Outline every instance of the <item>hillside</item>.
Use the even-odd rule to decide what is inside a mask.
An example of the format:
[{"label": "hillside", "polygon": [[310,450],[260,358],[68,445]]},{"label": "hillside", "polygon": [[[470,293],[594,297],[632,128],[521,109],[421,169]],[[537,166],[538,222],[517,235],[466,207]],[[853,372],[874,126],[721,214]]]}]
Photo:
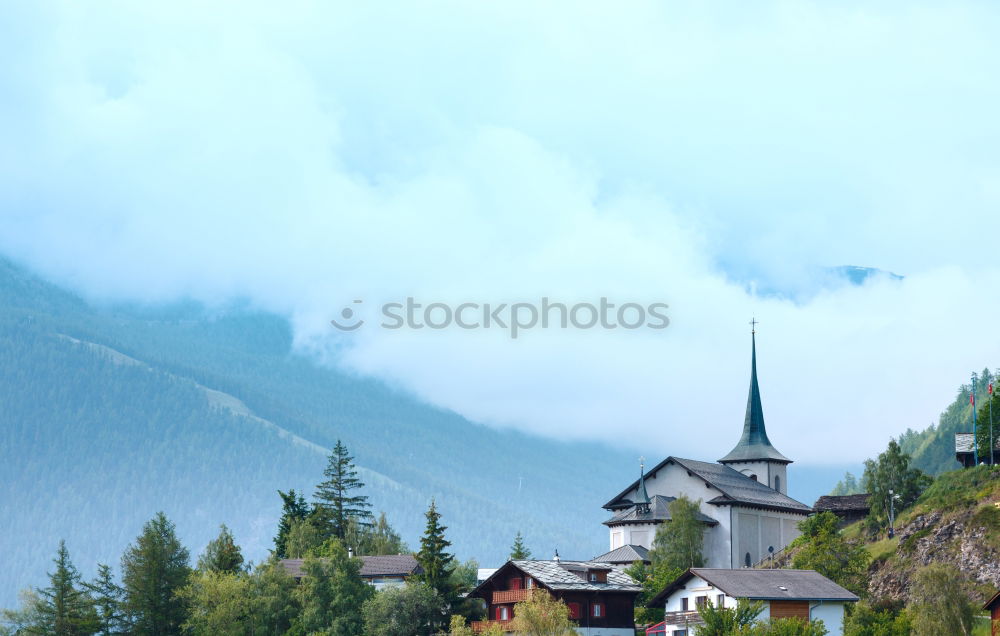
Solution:
[{"label": "hillside", "polygon": [[[936,475],[953,470],[959,466],[955,459],[954,448],[954,437],[955,433],[972,431],[972,407],[970,403],[970,385],[963,384],[959,388],[955,399],[940,416],[938,423],[918,432],[910,429],[900,436],[899,443],[903,451],[911,455],[914,466],[932,475]],[[982,404],[986,397],[988,384],[995,379],[987,367],[980,373],[975,387],[978,404]]]},{"label": "hillside", "polygon": [[870,594],[875,598],[907,601],[910,579],[918,568],[933,563],[943,563],[958,567],[978,593],[979,598],[989,598],[1000,586],[1000,467],[981,466],[976,468],[950,472],[939,476],[914,507],[898,517],[896,537],[869,544],[869,550],[873,557],[868,588]]},{"label": "hillside", "polygon": [[40,584],[61,537],[86,578],[92,575],[99,560],[116,566],[121,552],[155,511],[162,510],[176,523],[181,537],[196,556],[223,522],[230,526],[250,559],[261,560],[269,549],[281,505],[275,490],[295,488],[310,494],[322,475],[328,448],[340,437],[355,456],[375,509],[383,510],[410,545],[416,545],[430,498],[435,496],[458,556],[491,564],[503,559],[515,533],[522,530],[529,547],[544,555],[556,548],[563,554],[588,558],[607,548],[601,505],[616,485],[634,477],[634,455],[594,444],[567,444],[477,425],[453,413],[433,408],[375,382],[320,367],[292,352],[290,328],[283,319],[242,309],[214,315],[196,306],[179,305],[160,309],[97,308],[0,260],[0,505],[0,547],[6,566],[0,574],[0,606],[14,605],[17,588]]}]

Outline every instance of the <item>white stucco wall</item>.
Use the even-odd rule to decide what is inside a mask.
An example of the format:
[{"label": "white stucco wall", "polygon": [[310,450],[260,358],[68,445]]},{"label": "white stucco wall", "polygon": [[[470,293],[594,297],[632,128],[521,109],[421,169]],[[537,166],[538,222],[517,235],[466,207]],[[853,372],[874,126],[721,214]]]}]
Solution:
[{"label": "white stucco wall", "polygon": [[806,518],[805,514],[757,509],[734,506],[732,510],[732,557],[733,568],[745,567],[745,554],[750,553],[751,564],[755,564],[768,555],[768,547],[773,547],[775,552],[779,551],[800,535],[797,524]]},{"label": "white stucco wall", "polygon": [[841,602],[815,602],[810,605],[810,620],[822,620],[830,636],[839,636],[843,634],[843,623],[845,611],[845,603]]},{"label": "white stucco wall", "polygon": [[[775,462],[757,461],[752,462],[735,462],[727,463],[728,466],[748,476],[752,475],[756,475],[757,481],[782,493],[787,495],[787,464]],[[777,484],[780,488],[775,488],[775,477],[780,478]]]}]

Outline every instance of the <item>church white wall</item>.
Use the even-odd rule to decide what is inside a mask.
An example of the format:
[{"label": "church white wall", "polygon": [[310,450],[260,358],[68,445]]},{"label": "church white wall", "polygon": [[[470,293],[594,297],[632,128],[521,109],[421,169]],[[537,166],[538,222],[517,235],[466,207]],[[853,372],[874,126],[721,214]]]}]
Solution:
[{"label": "church white wall", "polygon": [[787,495],[787,464],[774,462],[758,461],[751,462],[727,462],[728,466],[748,476],[754,475],[757,477],[757,481]]},{"label": "church white wall", "polygon": [[640,545],[648,549],[651,548],[654,537],[655,539],[656,524],[645,523],[643,524],[631,524],[616,526],[611,529],[610,535],[611,539],[610,548],[612,550],[627,544],[636,545]]},{"label": "church white wall", "polygon": [[807,517],[803,514],[738,507],[733,507],[732,550],[733,567],[745,567],[747,553],[749,553],[751,564],[755,564],[769,554],[768,548],[773,546],[775,554],[800,535],[797,524]]}]

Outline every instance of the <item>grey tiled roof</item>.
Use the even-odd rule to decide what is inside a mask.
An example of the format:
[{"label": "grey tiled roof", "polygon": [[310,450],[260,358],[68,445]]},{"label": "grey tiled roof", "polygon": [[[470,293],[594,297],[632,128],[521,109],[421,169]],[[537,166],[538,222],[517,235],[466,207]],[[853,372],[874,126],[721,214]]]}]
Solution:
[{"label": "grey tiled roof", "polygon": [[746,598],[752,600],[791,600],[858,601],[857,596],[814,570],[761,569],[722,569],[692,568],[669,585],[648,604],[649,607],[657,607],[663,604],[669,596],[681,588],[694,576],[700,577],[729,596],[735,598]]},{"label": "grey tiled roof", "polygon": [[[955,449],[956,453],[973,453],[973,433],[955,433]],[[996,450],[1000,450],[1000,438],[996,438],[994,447]],[[981,442],[980,447],[984,446]]]},{"label": "grey tiled roof", "polygon": [[837,496],[833,495],[821,496],[816,502],[813,507],[817,512],[826,511],[867,511],[871,508],[868,502],[870,495],[866,493],[862,494],[844,495]]},{"label": "grey tiled roof", "polygon": [[[607,591],[640,592],[641,588],[635,581],[612,563],[592,561],[514,560],[512,564],[551,590],[568,591],[578,590],[583,591]],[[590,583],[585,578],[586,569],[608,569],[608,583]]]},{"label": "grey tiled roof", "polygon": [[[605,525],[611,526],[629,523],[657,523],[670,520],[669,503],[677,498],[660,495],[654,495],[650,499],[649,512],[640,512],[637,506],[620,510],[610,519],[604,522]],[[700,521],[710,525],[718,525],[718,521],[699,512],[697,516]]]},{"label": "grey tiled roof", "polygon": [[[382,556],[361,556],[362,564],[360,571],[361,577],[392,576],[403,577],[418,573],[421,569],[413,555],[386,555]],[[301,578],[303,574],[302,566],[305,559],[284,559],[279,562],[289,575],[295,578]]]},{"label": "grey tiled roof", "polygon": [[787,496],[725,465],[671,457],[677,464],[698,476],[723,493],[722,495],[707,502],[717,504],[736,504],[801,512],[806,514],[812,511],[810,507]]},{"label": "grey tiled roof", "polygon": [[615,564],[633,563],[635,561],[641,561],[648,562],[648,551],[645,547],[638,545],[627,544],[600,556],[594,557],[593,561]]}]

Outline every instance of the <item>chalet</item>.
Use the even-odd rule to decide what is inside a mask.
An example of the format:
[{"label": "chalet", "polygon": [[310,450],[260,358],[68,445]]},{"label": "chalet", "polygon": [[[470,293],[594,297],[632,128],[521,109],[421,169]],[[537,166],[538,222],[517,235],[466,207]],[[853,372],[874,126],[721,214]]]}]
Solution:
[{"label": "chalet", "polygon": [[1000,636],[1000,591],[998,591],[991,599],[984,604],[983,610],[990,613],[991,636]]},{"label": "chalet", "polygon": [[799,535],[798,524],[813,511],[810,507],[788,496],[787,466],[792,462],[771,444],[766,431],[757,376],[755,338],[753,333],[750,386],[742,435],[736,446],[717,462],[706,462],[669,456],[648,471],[641,464],[639,479],[629,485],[603,506],[613,516],[603,523],[608,526],[611,552],[629,545],[651,549],[657,527],[670,521],[669,503],[682,495],[701,503],[699,520],[705,525],[703,554],[709,567],[722,568],[750,567],[785,547]]},{"label": "chalet", "polygon": [[870,494],[864,494],[842,495],[838,496],[834,495],[821,496],[814,504],[813,508],[817,513],[828,511],[840,518],[840,523],[842,527],[864,519],[868,515],[870,510],[869,500]]},{"label": "chalet", "polygon": [[728,608],[735,607],[739,598],[763,602],[764,606],[758,617],[762,621],[771,618],[799,617],[808,620],[822,620],[830,635],[843,634],[843,621],[846,604],[858,601],[858,597],[817,572],[809,570],[756,569],[723,569],[691,568],[670,584],[647,604],[648,608],[665,608],[664,621],[646,631],[649,636],[690,636],[701,622],[697,608],[707,603]]},{"label": "chalet", "polygon": [[[361,578],[377,589],[403,584],[412,576],[423,572],[413,555],[384,555],[380,556],[361,556],[362,565],[360,571]],[[289,575],[298,581],[304,576],[302,566],[305,559],[284,559],[279,562]]]},{"label": "chalet", "polygon": [[609,563],[589,561],[563,561],[557,557],[552,560],[512,560],[507,562],[468,595],[483,599],[487,608],[487,620],[474,622],[472,628],[479,632],[496,622],[505,627],[514,619],[515,604],[528,599],[535,590],[544,590],[567,604],[571,618],[577,625],[576,631],[582,636],[634,636],[634,601],[642,588],[618,567]]},{"label": "chalet", "polygon": [[[973,433],[955,433],[955,448],[956,460],[965,468],[974,467],[976,463],[973,458]],[[1000,437],[994,440],[993,459],[993,464],[1000,463]],[[990,458],[982,455],[979,459],[979,463],[990,463]],[[984,444],[980,443],[981,449]]]}]

